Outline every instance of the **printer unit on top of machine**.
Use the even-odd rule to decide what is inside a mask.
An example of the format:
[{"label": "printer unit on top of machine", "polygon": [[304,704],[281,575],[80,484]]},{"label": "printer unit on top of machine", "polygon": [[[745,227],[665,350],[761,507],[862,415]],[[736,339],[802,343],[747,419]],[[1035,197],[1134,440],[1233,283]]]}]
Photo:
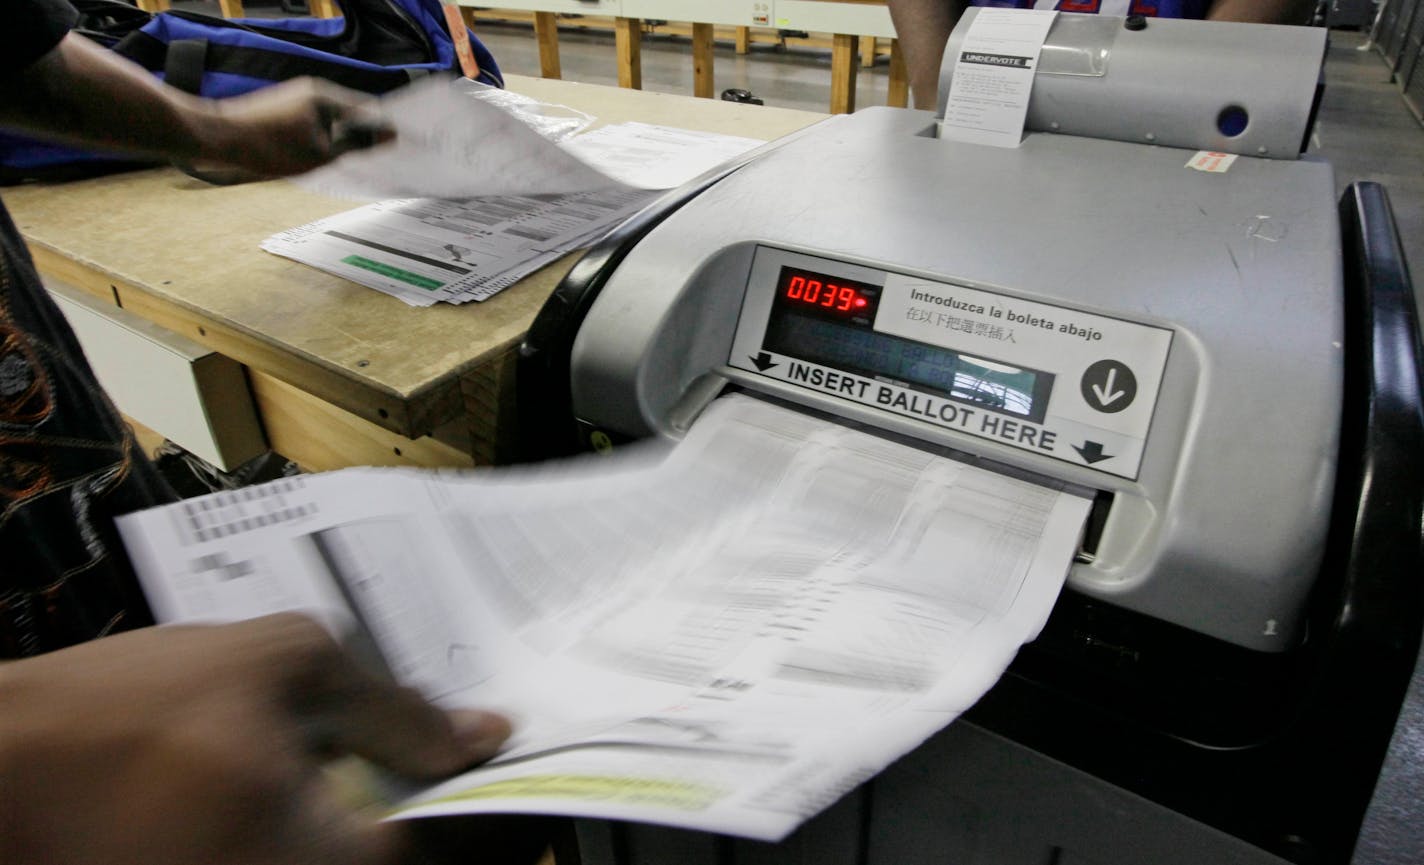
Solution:
[{"label": "printer unit on top of machine", "polygon": [[[825,120],[670,193],[591,249],[549,300],[522,347],[518,378],[521,434],[537,458],[649,436],[679,437],[713,398],[734,389],[990,466],[1095,491],[1095,507],[1065,589],[1045,629],[974,710],[771,852],[751,843],[680,836],[681,861],[950,862],[1346,862],[1350,856],[1420,648],[1424,443],[1416,304],[1383,189],[1355,183],[1338,199],[1332,166],[1303,152],[1317,98],[1326,33],[1320,29],[1165,20],[1127,28],[1121,18],[1059,14],[1042,49],[1021,147],[1003,148],[941,140],[929,112],[874,108]],[[585,860],[652,861],[643,828],[617,827],[615,842],[587,845]],[[944,100],[974,8],[951,36],[941,79]],[[1187,167],[1197,150],[1237,155],[1224,173]],[[806,301],[810,286],[852,299],[845,306]]]}]

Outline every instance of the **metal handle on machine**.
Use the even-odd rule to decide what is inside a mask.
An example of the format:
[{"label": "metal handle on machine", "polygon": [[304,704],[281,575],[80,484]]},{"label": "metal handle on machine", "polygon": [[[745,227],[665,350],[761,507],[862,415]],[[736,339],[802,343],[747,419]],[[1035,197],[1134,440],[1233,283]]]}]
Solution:
[{"label": "metal handle on machine", "polygon": [[[1424,617],[1422,526],[1424,518],[1424,358],[1415,295],[1386,194],[1377,183],[1353,183],[1340,205],[1348,297],[1346,341],[1356,345],[1346,369],[1346,417],[1358,419],[1344,430],[1341,461],[1342,483],[1336,498],[1338,537],[1332,538],[1333,559],[1326,570],[1344,572],[1316,598],[1326,614],[1315,621],[1321,631],[1313,642],[1320,674],[1293,733],[1306,744],[1299,752],[1317,754],[1317,764],[1302,767],[1302,789],[1317,785],[1320,825],[1343,820],[1359,826],[1390,742],[1390,735],[1419,653]],[[1394,820],[1416,818],[1420,804],[1406,793],[1407,802],[1391,801],[1388,789],[1375,789],[1374,800]],[[1336,840],[1341,847],[1325,859],[1344,861],[1354,837]],[[1421,757],[1406,750],[1391,758],[1418,767]],[[1401,729],[1418,719],[1399,718]]]}]

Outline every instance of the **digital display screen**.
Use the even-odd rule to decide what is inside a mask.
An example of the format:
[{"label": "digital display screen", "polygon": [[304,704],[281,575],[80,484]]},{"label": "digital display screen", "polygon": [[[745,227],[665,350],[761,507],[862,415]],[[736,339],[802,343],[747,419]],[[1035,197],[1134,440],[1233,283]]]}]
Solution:
[{"label": "digital display screen", "polygon": [[869,324],[873,319],[881,290],[878,286],[796,268],[783,267],[778,282],[778,300],[781,304],[831,318]]},{"label": "digital display screen", "polygon": [[873,323],[882,287],[790,267],[782,267],[764,342],[767,350],[869,378],[880,380],[1035,422],[1043,421],[1054,378],[1050,373],[1025,368],[875,331]]}]

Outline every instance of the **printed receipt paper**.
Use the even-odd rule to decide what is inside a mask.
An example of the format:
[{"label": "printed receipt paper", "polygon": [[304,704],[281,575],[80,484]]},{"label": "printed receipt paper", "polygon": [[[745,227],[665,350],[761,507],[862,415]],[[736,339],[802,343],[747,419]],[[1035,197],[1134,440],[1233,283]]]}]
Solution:
[{"label": "printed receipt paper", "polygon": [[1088,499],[978,469],[742,395],[716,400],[680,444],[647,448],[619,460],[591,458],[531,468],[453,474],[356,468],[194,499],[121,519],[121,527],[157,614],[164,622],[229,620],[293,609],[307,611],[344,636],[373,641],[390,672],[443,705],[494,708],[513,717],[517,731],[504,753],[481,768],[415,792],[395,806],[395,817],[511,811],[637,820],[775,841],[944,727],[996,682],[1022,643],[1038,634],[1060,590],[1089,507]]}]

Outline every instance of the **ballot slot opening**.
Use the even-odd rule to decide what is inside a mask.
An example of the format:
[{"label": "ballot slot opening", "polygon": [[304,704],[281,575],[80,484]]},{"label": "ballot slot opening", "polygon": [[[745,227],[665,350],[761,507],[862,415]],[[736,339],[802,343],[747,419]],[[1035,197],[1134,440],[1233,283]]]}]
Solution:
[{"label": "ballot slot opening", "polygon": [[[914,448],[923,452],[1029,483],[1074,494],[1093,501],[1074,559],[1075,563],[1087,564],[1096,561],[1098,547],[1114,501],[1114,492],[1072,483],[1053,476],[988,458],[976,453],[951,446],[931,442],[914,435],[889,429],[839,413],[808,405],[729,381],[721,391],[702,406],[699,415],[718,398],[736,393],[822,419],[842,427]],[[697,420],[694,416],[689,422],[689,426]]]},{"label": "ballot slot opening", "polygon": [[1114,499],[1114,492],[1106,490],[1096,490],[1093,499],[1093,503],[1088,516],[1078,550],[1074,558],[1076,564],[1090,564],[1096,561],[1098,548]]}]

